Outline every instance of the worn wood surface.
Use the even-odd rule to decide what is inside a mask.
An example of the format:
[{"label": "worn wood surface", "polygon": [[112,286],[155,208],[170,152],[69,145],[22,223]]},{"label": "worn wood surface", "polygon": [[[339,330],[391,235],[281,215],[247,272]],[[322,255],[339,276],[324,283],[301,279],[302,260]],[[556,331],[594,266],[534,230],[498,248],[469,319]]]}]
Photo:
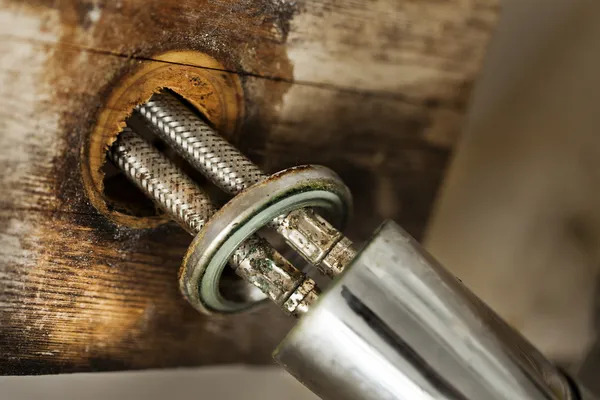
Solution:
[{"label": "worn wood surface", "polygon": [[238,130],[228,137],[269,172],[300,163],[322,163],[338,171],[355,194],[356,214],[348,233],[356,241],[364,240],[383,218],[394,218],[418,238],[422,232],[454,140],[459,132],[470,93],[499,12],[497,0],[406,0],[204,1],[179,0],[61,1],[40,0],[24,2],[3,0],[0,5],[0,374],[31,374],[126,369],[241,362],[262,363],[270,360],[270,352],[292,323],[272,306],[248,314],[228,317],[205,317],[195,312],[178,294],[175,274],[190,237],[172,223],[145,230],[123,227],[96,210],[88,200],[81,175],[82,151],[111,90],[131,70],[156,60],[156,54],[171,50],[196,50],[212,56],[224,66],[220,73],[237,75],[242,83],[245,108]]}]

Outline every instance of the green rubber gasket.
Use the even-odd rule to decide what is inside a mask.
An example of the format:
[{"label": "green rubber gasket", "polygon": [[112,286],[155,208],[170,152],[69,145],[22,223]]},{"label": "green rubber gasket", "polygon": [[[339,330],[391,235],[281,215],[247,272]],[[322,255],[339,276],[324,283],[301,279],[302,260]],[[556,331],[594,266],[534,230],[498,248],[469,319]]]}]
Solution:
[{"label": "green rubber gasket", "polygon": [[322,209],[335,216],[337,225],[341,227],[345,224],[352,202],[349,190],[341,180],[333,171],[321,166],[303,166],[282,171],[240,193],[217,212],[204,227],[194,240],[187,253],[183,263],[180,278],[180,287],[187,299],[199,310],[205,313],[236,313],[250,308],[261,301],[234,302],[223,298],[219,290],[220,278],[226,264],[240,244],[275,218],[300,208],[311,207]]}]

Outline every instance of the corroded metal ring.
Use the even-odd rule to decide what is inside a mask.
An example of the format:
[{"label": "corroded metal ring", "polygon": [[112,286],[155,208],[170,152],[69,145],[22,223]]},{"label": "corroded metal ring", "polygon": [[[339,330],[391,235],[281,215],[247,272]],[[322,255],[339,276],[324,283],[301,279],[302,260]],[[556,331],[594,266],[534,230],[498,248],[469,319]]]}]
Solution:
[{"label": "corroded metal ring", "polygon": [[196,237],[188,249],[180,271],[180,289],[194,307],[203,312],[215,313],[231,313],[245,310],[256,304],[256,301],[234,302],[224,299],[219,292],[219,283],[222,272],[228,260],[241,243],[275,218],[300,208],[311,207],[324,209],[338,226],[343,227],[350,212],[352,201],[350,191],[336,173],[324,166],[300,166],[281,171],[241,192],[224,206],[209,220]]}]

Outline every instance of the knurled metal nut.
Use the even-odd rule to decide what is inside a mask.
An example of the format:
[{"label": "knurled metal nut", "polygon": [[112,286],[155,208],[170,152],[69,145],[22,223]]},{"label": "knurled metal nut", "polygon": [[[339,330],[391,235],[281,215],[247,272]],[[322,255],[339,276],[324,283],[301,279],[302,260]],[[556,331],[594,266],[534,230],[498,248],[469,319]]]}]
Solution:
[{"label": "knurled metal nut", "polygon": [[284,304],[283,309],[291,315],[295,314],[296,310],[300,304],[316,287],[316,282],[310,278],[306,278],[302,284],[296,289]]}]

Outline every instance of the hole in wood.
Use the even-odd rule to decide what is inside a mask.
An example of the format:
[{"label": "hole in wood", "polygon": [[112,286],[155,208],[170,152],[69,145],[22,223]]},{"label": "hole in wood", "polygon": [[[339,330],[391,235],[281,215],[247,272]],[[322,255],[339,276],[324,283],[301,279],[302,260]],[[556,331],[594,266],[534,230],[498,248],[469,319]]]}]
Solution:
[{"label": "hole in wood", "polygon": [[225,68],[217,61],[208,55],[198,52],[184,51],[173,51],[154,56],[151,60],[139,63],[136,69],[129,71],[119,79],[115,81],[104,106],[98,116],[96,126],[87,139],[82,150],[82,175],[89,200],[99,211],[118,224],[134,228],[150,228],[166,222],[170,219],[154,207],[151,201],[113,165],[106,158],[106,152],[124,126],[135,107],[149,100],[152,95],[161,90],[168,89],[176,93],[203,116],[220,132],[230,138],[235,135],[238,124],[243,115],[243,94],[238,76],[234,74],[223,72]]}]

